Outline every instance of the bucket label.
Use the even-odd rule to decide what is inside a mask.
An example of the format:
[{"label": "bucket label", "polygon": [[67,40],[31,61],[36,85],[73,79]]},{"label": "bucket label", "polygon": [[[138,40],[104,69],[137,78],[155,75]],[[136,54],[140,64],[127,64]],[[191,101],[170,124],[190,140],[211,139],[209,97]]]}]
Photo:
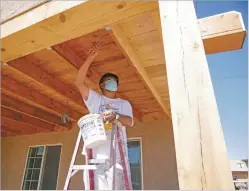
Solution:
[{"label": "bucket label", "polygon": [[103,130],[104,132],[103,124],[102,120],[98,118],[99,119],[90,119],[83,121],[85,122],[81,124],[80,128],[81,132],[84,142],[89,140],[92,137],[96,135],[104,135],[104,134]]}]

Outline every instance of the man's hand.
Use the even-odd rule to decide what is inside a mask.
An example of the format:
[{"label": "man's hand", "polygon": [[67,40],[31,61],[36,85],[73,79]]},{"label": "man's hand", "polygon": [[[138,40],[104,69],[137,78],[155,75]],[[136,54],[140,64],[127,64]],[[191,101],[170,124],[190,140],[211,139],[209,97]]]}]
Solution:
[{"label": "man's hand", "polygon": [[89,54],[87,58],[80,68],[76,78],[75,84],[76,86],[79,90],[81,94],[85,101],[86,100],[88,99],[89,92],[89,89],[87,85],[85,83],[86,75],[90,65],[93,61],[95,57],[99,54],[99,50],[102,42],[100,41],[99,41],[89,50]]},{"label": "man's hand", "polygon": [[99,50],[102,44],[102,42],[100,41],[96,43],[93,47],[89,49],[87,61],[88,59],[93,60],[94,60],[95,57],[99,54]]},{"label": "man's hand", "polygon": [[116,115],[113,111],[112,113],[104,114],[102,115],[104,122],[108,122],[107,121],[111,122],[116,119]]},{"label": "man's hand", "polygon": [[[118,121],[125,126],[132,127],[132,119],[131,117],[119,114],[119,118]],[[116,118],[116,114],[113,112],[104,112],[103,114],[102,112],[102,117],[104,122],[113,122]]]}]

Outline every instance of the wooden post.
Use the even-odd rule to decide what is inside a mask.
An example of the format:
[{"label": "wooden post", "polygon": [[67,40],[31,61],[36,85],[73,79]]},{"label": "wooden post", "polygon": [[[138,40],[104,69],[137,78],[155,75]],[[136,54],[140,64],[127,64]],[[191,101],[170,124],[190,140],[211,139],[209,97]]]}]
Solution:
[{"label": "wooden post", "polygon": [[214,93],[203,44],[193,3],[192,1],[159,1],[160,15],[162,28],[162,32],[169,89],[172,117],[175,144],[177,165],[179,184],[179,188],[183,190],[234,190],[231,172],[224,139]]}]

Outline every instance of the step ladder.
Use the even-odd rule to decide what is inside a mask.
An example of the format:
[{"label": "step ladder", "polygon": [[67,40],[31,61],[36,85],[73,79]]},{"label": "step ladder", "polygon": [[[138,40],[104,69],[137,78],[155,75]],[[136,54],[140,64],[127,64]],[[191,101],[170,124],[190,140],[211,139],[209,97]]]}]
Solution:
[{"label": "step ladder", "polygon": [[80,143],[81,137],[81,132],[79,131],[72,158],[67,176],[64,187],[64,190],[68,190],[69,184],[72,177],[80,170],[88,170],[89,189],[94,191],[94,170],[96,170],[100,168],[109,168],[113,167],[112,183],[112,187],[111,190],[115,190],[115,181],[116,157],[116,153],[117,145],[119,150],[121,160],[121,164],[123,169],[124,183],[126,190],[131,190],[132,188],[131,184],[131,180],[129,180],[127,166],[128,168],[128,161],[125,157],[123,148],[124,144],[123,140],[121,138],[120,134],[120,130],[122,126],[121,122],[115,121],[116,122],[112,124],[111,135],[110,156],[109,160],[99,159],[93,159],[93,154],[92,149],[86,149],[86,153],[87,153],[85,158],[86,164],[84,165],[75,165],[75,162]]}]

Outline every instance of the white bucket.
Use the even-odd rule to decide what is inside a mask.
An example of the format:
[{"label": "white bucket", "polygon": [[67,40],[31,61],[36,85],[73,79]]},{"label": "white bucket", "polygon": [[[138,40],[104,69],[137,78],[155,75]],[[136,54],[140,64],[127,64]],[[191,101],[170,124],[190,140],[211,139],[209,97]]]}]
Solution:
[{"label": "white bucket", "polygon": [[100,114],[89,114],[80,118],[79,122],[78,120],[78,125],[80,129],[83,140],[86,148],[94,148],[99,146],[103,144],[107,141],[107,138],[104,126],[103,120]]}]

